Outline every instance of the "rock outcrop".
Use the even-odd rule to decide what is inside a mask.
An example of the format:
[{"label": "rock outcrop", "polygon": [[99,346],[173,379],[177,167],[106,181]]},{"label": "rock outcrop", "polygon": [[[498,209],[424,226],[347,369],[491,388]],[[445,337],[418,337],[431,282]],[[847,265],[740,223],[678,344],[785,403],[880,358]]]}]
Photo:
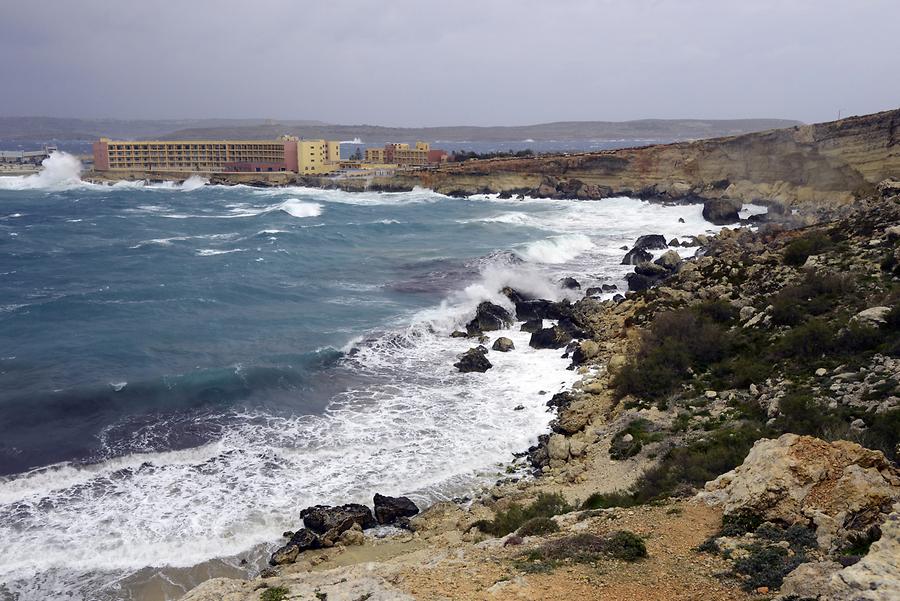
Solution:
[{"label": "rock outcrop", "polygon": [[815,527],[818,545],[825,550],[834,551],[854,535],[863,535],[883,521],[892,506],[900,497],[900,474],[880,451],[873,451],[848,441],[827,442],[813,437],[785,434],[777,439],[762,439],[756,442],[742,465],[708,483],[700,496],[708,502],[721,504],[725,515],[742,516],[751,515],[760,520],[790,525],[799,524]]},{"label": "rock outcrop", "polygon": [[485,372],[493,366],[486,356],[488,350],[483,346],[480,345],[467,351],[459,356],[459,361],[453,365],[462,373],[477,372]]}]

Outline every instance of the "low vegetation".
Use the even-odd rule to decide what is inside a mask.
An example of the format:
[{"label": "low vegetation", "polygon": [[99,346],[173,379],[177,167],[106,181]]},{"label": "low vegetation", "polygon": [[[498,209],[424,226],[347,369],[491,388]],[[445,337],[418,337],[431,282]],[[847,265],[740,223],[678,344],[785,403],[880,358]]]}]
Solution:
[{"label": "low vegetation", "polygon": [[283,601],[287,596],[289,592],[287,588],[280,586],[276,587],[265,588],[260,595],[260,601]]},{"label": "low vegetation", "polygon": [[526,506],[515,503],[510,504],[508,508],[497,511],[493,520],[480,520],[472,525],[484,533],[495,536],[504,536],[521,528],[528,522],[537,518],[549,518],[553,516],[569,512],[573,509],[561,494],[555,494],[541,493],[533,502]]},{"label": "low vegetation", "polygon": [[637,561],[649,556],[643,539],[631,532],[622,530],[605,536],[583,533],[552,540],[531,551],[515,564],[520,570],[528,572],[548,572],[563,564],[572,563],[593,564],[604,559],[615,559],[623,561]]}]

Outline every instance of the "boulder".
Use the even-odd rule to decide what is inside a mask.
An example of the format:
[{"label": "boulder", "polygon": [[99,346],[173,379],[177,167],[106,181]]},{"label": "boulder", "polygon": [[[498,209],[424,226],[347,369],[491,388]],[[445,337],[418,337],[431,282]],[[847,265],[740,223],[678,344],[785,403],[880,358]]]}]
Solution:
[{"label": "boulder", "polygon": [[507,352],[516,349],[512,340],[506,337],[498,337],[494,342],[492,346],[492,350],[503,352]]},{"label": "boulder", "polygon": [[374,511],[377,522],[382,525],[395,523],[400,518],[404,517],[409,518],[419,513],[419,509],[415,503],[407,497],[403,496],[399,497],[392,497],[381,495],[376,493],[374,496]]},{"label": "boulder", "polygon": [[618,289],[617,285],[613,284],[602,284],[600,289],[604,292],[610,292],[617,291]]},{"label": "boulder", "polygon": [[668,246],[673,247],[678,247],[680,246],[680,242],[677,238],[673,238],[668,242]]},{"label": "boulder", "polygon": [[657,278],[661,278],[669,275],[669,271],[660,265],[648,262],[643,262],[634,267],[634,272],[641,275]]},{"label": "boulder", "polygon": [[528,344],[533,348],[552,349],[561,348],[567,345],[573,338],[568,332],[558,325],[548,328],[544,328],[533,333]]},{"label": "boulder", "polygon": [[679,253],[673,250],[669,250],[654,261],[654,265],[660,266],[673,273],[683,261]]},{"label": "boulder", "polygon": [[543,319],[532,319],[524,322],[520,327],[520,331],[526,332],[533,333],[539,330],[543,327]]},{"label": "boulder", "polygon": [[725,225],[740,222],[739,212],[743,206],[741,201],[733,199],[720,198],[718,199],[711,199],[704,202],[702,213],[704,219],[716,225]]},{"label": "boulder", "polygon": [[[625,276],[629,291],[638,292],[648,289],[660,281],[661,278],[657,277],[653,277],[636,273],[630,273]],[[625,300],[623,296],[621,300]]]},{"label": "boulder", "polygon": [[566,317],[570,317],[572,313],[572,305],[567,301],[556,302],[543,299],[537,299],[516,303],[516,315],[518,320],[523,321],[528,321],[538,319],[560,319]]},{"label": "boulder", "polygon": [[459,356],[459,361],[453,365],[461,372],[464,373],[475,372],[479,372],[483,373],[492,368],[492,365],[486,356],[488,350],[483,346],[479,345],[470,349]]},{"label": "boulder", "polygon": [[547,445],[547,451],[550,459],[561,460],[563,461],[569,458],[569,439],[560,434],[554,434],[549,437]]},{"label": "boulder", "polygon": [[624,257],[621,263],[623,265],[636,265],[643,262],[648,262],[652,260],[652,254],[645,250],[641,249],[631,249]]},{"label": "boulder", "polygon": [[632,248],[634,249],[651,250],[662,250],[666,249],[668,245],[663,235],[657,234],[650,234],[648,235],[643,235],[638,238]]},{"label": "boulder", "polygon": [[468,337],[468,333],[457,330],[454,330],[456,331],[451,332],[450,337],[453,338],[464,338]]},{"label": "boulder", "polygon": [[320,548],[322,546],[318,536],[313,532],[307,528],[303,528],[292,535],[288,543],[276,550],[271,556],[268,563],[273,566],[294,563],[300,553],[307,550]]},{"label": "boulder", "polygon": [[581,287],[580,283],[576,279],[572,277],[563,277],[559,283],[561,288],[567,289],[580,289]]},{"label": "boulder", "polygon": [[600,350],[599,344],[590,339],[586,340],[582,340],[573,352],[572,359],[573,364],[580,365],[593,358],[599,354]]},{"label": "boulder", "polygon": [[[339,506],[316,505],[302,510],[299,515],[303,519],[306,529],[318,535],[332,534],[334,530],[343,528],[341,532],[351,527],[354,522],[364,529],[374,527],[376,523],[371,510],[367,507],[360,504],[352,503]],[[302,530],[293,536],[296,538]]]},{"label": "boulder", "polygon": [[358,524],[354,524],[351,528],[341,533],[337,542],[345,546],[362,546],[365,542],[365,536]]},{"label": "boulder", "polygon": [[573,338],[582,339],[590,337],[590,333],[586,330],[577,324],[570,318],[563,318],[558,321],[558,326],[566,332]]},{"label": "boulder", "polygon": [[603,293],[603,292],[602,288],[598,286],[599,287],[591,287],[587,288],[585,292],[585,296],[591,297],[592,296],[597,296]]},{"label": "boulder", "polygon": [[483,301],[477,306],[475,316],[466,326],[466,331],[471,337],[485,331],[493,331],[502,329],[511,325],[513,321],[509,312],[504,308],[488,301]]},{"label": "boulder", "polygon": [[825,550],[834,550],[842,546],[849,538],[861,535],[881,523],[892,504],[900,499],[900,473],[881,452],[867,449],[855,443],[840,440],[830,443],[813,437],[785,434],[777,439],[762,439],[756,442],[742,465],[706,484],[705,491],[701,495],[707,502],[721,504],[726,516],[752,515],[760,519],[790,525],[815,526],[818,545]]},{"label": "boulder", "polygon": [[855,321],[863,325],[874,327],[878,327],[882,325],[886,322],[887,316],[891,311],[891,307],[881,306],[876,306],[861,311],[852,317],[852,321]]}]

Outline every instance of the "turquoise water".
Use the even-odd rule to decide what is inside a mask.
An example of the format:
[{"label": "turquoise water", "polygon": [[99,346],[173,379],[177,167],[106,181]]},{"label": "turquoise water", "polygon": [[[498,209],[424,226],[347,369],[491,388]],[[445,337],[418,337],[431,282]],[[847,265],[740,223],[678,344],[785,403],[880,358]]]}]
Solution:
[{"label": "turquoise water", "polygon": [[423,503],[471,490],[548,428],[547,397],[575,381],[558,351],[532,350],[517,326],[504,334],[513,338],[518,350],[491,358],[496,367],[485,374],[458,374],[451,364],[472,343],[447,336],[469,318],[478,300],[505,302],[498,289],[508,284],[543,297],[579,296],[557,287],[559,277],[573,275],[586,286],[622,282],[621,248],[647,232],[679,237],[708,230],[697,206],[660,206],[625,198],[594,202],[447,198],[425,190],[393,194],[354,194],[298,188],[262,189],[184,184],[95,186],[81,183],[72,159],[57,154],[39,177],[0,179],[0,540],[0,581],[23,598],[48,598],[65,589],[78,598],[123,598],[122,580],[146,568],[185,568],[219,557],[237,567],[240,559],[258,560],[284,529],[295,529],[300,509],[314,503],[369,502],[373,493],[408,494]]}]

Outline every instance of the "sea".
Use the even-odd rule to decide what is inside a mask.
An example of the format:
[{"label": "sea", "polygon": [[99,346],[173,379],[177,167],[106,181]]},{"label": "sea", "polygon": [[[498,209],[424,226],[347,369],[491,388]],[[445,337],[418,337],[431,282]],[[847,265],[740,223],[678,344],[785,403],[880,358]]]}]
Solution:
[{"label": "sea", "polygon": [[[208,577],[255,575],[286,531],[298,528],[300,510],[313,504],[370,503],[374,493],[409,496],[421,505],[469,494],[503,476],[514,455],[534,444],[553,418],[545,402],[578,378],[559,350],[533,350],[518,325],[498,333],[514,340],[515,351],[488,353],[494,367],[485,373],[459,373],[452,365],[474,342],[448,336],[472,318],[478,301],[488,300],[513,308],[499,290],[507,285],[537,297],[578,300],[584,291],[561,289],[559,279],[574,276],[584,288],[607,283],[624,290],[622,256],[641,234],[660,233],[669,238],[715,232],[696,205],[662,205],[624,197],[595,201],[447,197],[424,189],[401,193],[348,193],[296,187],[266,189],[214,186],[195,176],[180,184],[133,182],[99,185],[82,182],[76,157],[57,151],[36,175],[0,178],[0,600],[172,600]],[[697,248],[678,248],[689,257]]]}]

